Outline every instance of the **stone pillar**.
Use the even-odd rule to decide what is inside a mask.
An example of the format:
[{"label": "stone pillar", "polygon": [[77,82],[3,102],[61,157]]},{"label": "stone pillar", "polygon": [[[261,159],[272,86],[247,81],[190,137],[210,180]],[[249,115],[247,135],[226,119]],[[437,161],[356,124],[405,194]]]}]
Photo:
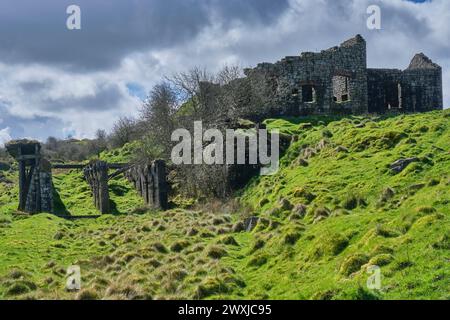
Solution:
[{"label": "stone pillar", "polygon": [[138,192],[144,199],[145,203],[151,207],[164,210],[168,208],[168,190],[165,161],[157,160],[152,163],[144,165],[136,165],[129,169],[125,174],[129,181],[134,184],[135,187]]},{"label": "stone pillar", "polygon": [[51,166],[49,162],[41,158],[40,150],[41,146],[39,142],[27,140],[18,140],[7,143],[6,148],[11,155],[18,161],[19,175],[19,203],[18,210],[30,213],[53,212],[53,188],[51,174]]},{"label": "stone pillar", "polygon": [[168,191],[165,162],[161,160],[157,160],[152,163],[151,170],[153,179],[154,195],[153,202],[153,206],[159,208],[164,209],[168,209]]},{"label": "stone pillar", "polygon": [[94,161],[89,164],[84,170],[84,175],[86,180],[90,186],[92,192],[94,204],[97,209],[103,214],[107,214],[110,213],[110,203],[108,183],[108,164],[103,161]]}]

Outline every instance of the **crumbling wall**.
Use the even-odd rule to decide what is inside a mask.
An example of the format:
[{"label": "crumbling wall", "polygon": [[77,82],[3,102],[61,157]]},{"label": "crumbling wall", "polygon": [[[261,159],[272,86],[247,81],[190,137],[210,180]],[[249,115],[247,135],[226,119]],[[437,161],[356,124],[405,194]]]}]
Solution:
[{"label": "crumbling wall", "polygon": [[[368,111],[367,90],[367,76],[366,41],[359,35],[337,46],[319,53],[307,52],[303,53],[299,56],[289,56],[274,64],[262,63],[253,69],[246,69],[245,73],[247,77],[254,79],[261,78],[265,81],[254,81],[256,85],[269,87],[274,92],[274,98],[271,102],[272,113],[279,115],[294,115],[327,114],[335,113],[340,114],[353,114],[364,113]],[[335,100],[336,84],[333,80],[337,75],[346,80],[348,99],[342,99],[343,94]]]},{"label": "crumbling wall", "polygon": [[396,69],[367,69],[366,50],[366,41],[359,35],[338,46],[318,53],[308,52],[303,53],[299,56],[289,56],[276,63],[259,63],[256,68],[243,70],[252,86],[270,92],[269,109],[269,116],[298,116],[314,114],[351,114],[397,112],[420,112],[443,109],[442,78],[442,69],[422,53],[415,55],[407,69],[403,71]]},{"label": "crumbling wall", "polygon": [[410,65],[407,69],[403,71],[396,69],[368,69],[368,81],[369,113],[401,112],[423,112],[443,109],[442,78],[442,69],[423,54],[417,54],[412,60]]},{"label": "crumbling wall", "polygon": [[388,111],[404,111],[406,107],[403,101],[403,96],[406,89],[403,80],[403,74],[401,70],[395,69],[368,69],[368,87],[369,103],[368,108],[370,113],[384,113]]}]

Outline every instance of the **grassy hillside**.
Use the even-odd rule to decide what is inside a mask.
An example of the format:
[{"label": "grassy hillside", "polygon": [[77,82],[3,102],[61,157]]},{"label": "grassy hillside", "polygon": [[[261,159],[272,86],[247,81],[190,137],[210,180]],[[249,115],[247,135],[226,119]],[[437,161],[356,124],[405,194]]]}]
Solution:
[{"label": "grassy hillside", "polygon": [[[13,170],[1,173],[7,178],[0,181],[0,297],[11,299],[24,298],[47,298],[82,299],[91,298],[154,299],[181,298],[204,299],[224,298],[251,299],[450,299],[450,115],[448,111],[383,118],[354,117],[342,119],[317,118],[267,120],[267,125],[292,136],[294,141],[281,160],[281,169],[276,175],[256,178],[238,196],[242,204],[250,208],[242,211],[232,204],[222,206],[211,204],[201,210],[191,211],[176,209],[165,212],[144,211],[142,201],[124,179],[117,179],[111,185],[112,199],[116,205],[116,214],[94,219],[64,220],[45,213],[31,217],[13,215],[17,200],[16,174]],[[77,171],[55,173],[54,183],[60,197],[58,211],[78,215],[92,214],[94,210],[88,188]],[[83,290],[79,292],[68,292],[64,289],[66,268],[74,264],[81,266]],[[367,269],[370,264],[380,266],[382,276],[381,290],[366,289]],[[130,147],[101,155],[110,161],[123,162],[131,155]],[[258,225],[252,232],[242,231],[242,221],[249,213],[260,217]],[[389,168],[390,163],[403,158],[415,158],[413,162],[398,174]]]}]

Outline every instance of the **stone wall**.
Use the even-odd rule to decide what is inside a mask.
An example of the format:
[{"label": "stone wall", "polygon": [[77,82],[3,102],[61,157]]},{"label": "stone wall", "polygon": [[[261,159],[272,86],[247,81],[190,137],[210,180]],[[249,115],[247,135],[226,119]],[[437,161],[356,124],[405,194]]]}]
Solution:
[{"label": "stone wall", "polygon": [[[264,79],[265,83],[260,81],[260,85],[271,87],[275,93],[272,103],[273,114],[286,115],[331,114],[329,113],[348,114],[366,113],[368,109],[367,94],[367,78],[366,41],[359,35],[337,46],[319,53],[306,52],[298,56],[289,56],[274,64],[262,63],[255,68],[245,70],[246,76],[255,79]],[[348,99],[342,99],[343,93],[336,97],[336,93],[343,91],[335,86],[344,84],[347,86]]]},{"label": "stone wall", "polygon": [[318,53],[306,52],[298,56],[289,56],[275,63],[259,63],[256,68],[243,70],[253,87],[263,88],[270,93],[269,107],[271,116],[283,116],[290,115],[297,116],[315,114],[346,114],[381,113],[393,111],[400,112],[421,112],[443,108],[442,79],[442,69],[423,54],[418,54],[413,58],[409,67],[403,71],[396,69],[367,69],[366,52],[366,41],[358,35],[338,46]]},{"label": "stone wall", "polygon": [[391,111],[402,112],[423,112],[443,109],[442,76],[442,69],[423,54],[418,54],[413,59],[408,69],[403,71],[396,69],[368,69],[369,113],[382,113]]}]

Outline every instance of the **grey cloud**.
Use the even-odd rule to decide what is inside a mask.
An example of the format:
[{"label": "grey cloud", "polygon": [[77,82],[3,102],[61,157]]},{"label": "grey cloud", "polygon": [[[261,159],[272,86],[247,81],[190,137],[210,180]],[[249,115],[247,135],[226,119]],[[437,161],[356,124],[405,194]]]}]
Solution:
[{"label": "grey cloud", "polygon": [[49,136],[60,136],[64,128],[64,125],[61,119],[56,117],[51,117],[37,116],[30,118],[26,118],[10,115],[4,106],[0,105],[0,111],[2,122],[0,125],[0,129],[8,126],[11,137],[30,137],[41,140],[45,140]]},{"label": "grey cloud", "polygon": [[49,80],[46,80],[42,81],[25,81],[20,83],[19,85],[21,89],[25,92],[33,92],[51,88],[53,82]]},{"label": "grey cloud", "polygon": [[[39,0],[2,0],[0,4],[0,37],[2,41],[0,48],[0,59],[5,62],[14,63],[25,63],[29,62],[63,66],[76,71],[85,71],[112,68],[118,65],[121,59],[131,52],[143,50],[160,49],[187,41],[193,38],[206,26],[210,25],[210,11],[213,7],[226,23],[236,19],[251,23],[266,23],[275,18],[288,6],[286,0],[279,1],[265,0],[209,0],[205,1],[191,0],[168,0],[162,1],[146,0],[76,0]],[[81,7],[82,15],[82,30],[70,31],[66,29],[66,7],[75,3]]]},{"label": "grey cloud", "polygon": [[43,99],[40,103],[42,110],[54,113],[62,112],[61,114],[70,110],[75,111],[89,111],[93,112],[100,111],[105,111],[109,110],[113,111],[118,108],[123,97],[123,95],[119,87],[113,84],[105,84],[100,86],[94,95],[88,95],[80,97],[75,97],[67,96],[62,98],[54,99],[47,97]]}]

